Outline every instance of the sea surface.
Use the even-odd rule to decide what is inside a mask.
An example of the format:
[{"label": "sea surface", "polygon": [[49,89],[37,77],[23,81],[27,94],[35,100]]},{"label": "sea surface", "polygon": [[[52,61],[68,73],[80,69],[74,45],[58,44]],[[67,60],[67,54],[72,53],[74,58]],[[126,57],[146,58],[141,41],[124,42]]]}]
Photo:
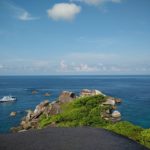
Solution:
[{"label": "sea surface", "polygon": [[[79,93],[81,89],[97,89],[108,95],[120,98],[124,101],[122,104],[117,107],[122,114],[122,119],[130,121],[135,124],[141,126],[145,128],[150,128],[150,76],[0,76],[0,97],[8,95],[16,96],[18,101],[14,102],[4,103],[0,103],[0,133],[6,133],[10,132],[10,128],[18,125],[22,117],[26,115],[25,110],[34,109],[36,105],[42,101],[47,99],[51,101],[55,100],[63,90],[67,90]],[[9,116],[12,111],[16,111],[17,113],[16,117],[11,117]],[[47,92],[51,93],[51,97],[46,97],[43,95]],[[38,93],[33,95],[31,90],[38,90]]]}]

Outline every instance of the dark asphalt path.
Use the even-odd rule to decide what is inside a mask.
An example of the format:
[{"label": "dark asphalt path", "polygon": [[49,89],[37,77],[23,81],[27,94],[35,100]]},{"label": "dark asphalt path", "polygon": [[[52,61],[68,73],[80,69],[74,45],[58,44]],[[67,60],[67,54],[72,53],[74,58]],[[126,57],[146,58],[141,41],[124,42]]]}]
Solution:
[{"label": "dark asphalt path", "polygon": [[0,135],[0,150],[147,150],[147,149],[133,141],[121,136],[111,132],[109,132],[103,129],[91,128],[45,128],[47,129],[40,130],[36,130],[25,132],[12,134]]}]

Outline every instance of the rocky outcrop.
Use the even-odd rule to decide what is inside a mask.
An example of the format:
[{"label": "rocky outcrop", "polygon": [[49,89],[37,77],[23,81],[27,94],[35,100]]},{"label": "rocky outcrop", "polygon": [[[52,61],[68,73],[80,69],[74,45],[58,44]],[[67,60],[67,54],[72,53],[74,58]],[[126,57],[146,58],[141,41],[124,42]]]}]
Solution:
[{"label": "rocky outcrop", "polygon": [[50,92],[49,94],[48,92],[43,95],[43,96],[48,97],[50,96]]},{"label": "rocky outcrop", "polygon": [[33,94],[37,94],[39,92],[37,90],[33,90],[32,93]]},{"label": "rocky outcrop", "polygon": [[[42,115],[44,115],[48,117],[54,115],[58,114],[62,112],[61,107],[62,104],[70,102],[76,99],[77,97],[75,93],[67,91],[63,91],[60,95],[58,99],[58,101],[54,101],[50,103],[48,100],[46,100],[37,105],[33,111],[31,110],[27,110],[27,114],[22,120],[20,124],[20,126],[13,128],[12,129],[13,132],[23,132],[30,129],[39,128],[39,120]],[[116,111],[116,103],[120,103],[121,101],[120,99],[112,98],[114,97],[109,97],[105,95],[101,92],[97,90],[91,90],[85,89],[81,91],[80,96],[81,97],[88,96],[103,95],[105,98],[107,100],[99,105],[105,106],[106,104],[107,110],[105,108],[105,111],[101,112],[100,116],[104,119],[110,121],[115,122],[120,121],[121,117],[121,113],[118,111]],[[54,121],[53,123],[49,125],[52,127],[56,126],[56,124]],[[12,112],[11,116],[16,115],[14,114],[16,113]]]},{"label": "rocky outcrop", "polygon": [[60,103],[64,103],[69,102],[76,98],[76,94],[72,92],[67,91],[63,91],[59,97],[59,101]]},{"label": "rocky outcrop", "polygon": [[102,118],[108,121],[108,120],[112,122],[117,122],[121,120],[121,114],[117,109],[116,111],[117,107],[116,104],[120,103],[123,101],[121,99],[110,97],[109,96],[105,99],[107,100],[100,105],[104,105],[105,107],[105,105],[109,106],[109,109],[102,113],[101,116]]},{"label": "rocky outcrop", "polygon": [[17,112],[11,112],[10,115],[11,117],[15,117],[17,114]]},{"label": "rocky outcrop", "polygon": [[30,110],[27,110],[27,114],[22,120],[19,127],[12,128],[11,130],[14,132],[22,130],[27,130],[33,128],[38,128],[38,123],[39,119],[42,114],[48,115],[51,108],[51,106],[48,100],[46,100],[42,102],[38,105],[36,107],[34,111]]},{"label": "rocky outcrop", "polygon": [[114,98],[114,99],[116,103],[121,103],[123,101],[119,98]]},{"label": "rocky outcrop", "polygon": [[121,117],[121,113],[119,111],[115,110],[115,112],[114,110],[112,114],[111,114],[113,118],[120,118]]},{"label": "rocky outcrop", "polygon": [[114,106],[115,105],[115,101],[112,99],[107,99],[106,102],[102,103],[104,105],[110,105]]},{"label": "rocky outcrop", "polygon": [[118,98],[108,97],[107,96],[106,102],[102,103],[104,105],[109,105],[116,106],[114,105],[122,102],[122,100]]},{"label": "rocky outcrop", "polygon": [[[20,124],[20,126],[12,128],[10,129],[14,132],[20,132],[25,131],[31,129],[37,128],[39,127],[38,124],[39,120],[42,115],[51,116],[51,115],[55,115],[61,112],[60,104],[61,105],[63,103],[71,101],[74,97],[75,96],[71,97],[73,93],[69,92],[67,93],[71,94],[67,96],[70,96],[70,100],[66,95],[67,95],[66,93],[68,92],[65,92],[66,96],[65,94],[64,100],[62,96],[60,100],[61,101],[54,101],[50,103],[48,100],[46,100],[42,102],[38,105],[36,107],[33,111],[31,110],[26,110],[27,114],[22,120]],[[62,93],[64,94],[64,92]],[[54,124],[53,125],[54,127]]]},{"label": "rocky outcrop", "polygon": [[105,96],[101,91],[97,90],[95,90],[83,89],[80,94],[81,97],[88,96],[101,95]]},{"label": "rocky outcrop", "polygon": [[46,112],[49,112],[45,115],[49,116],[47,115],[52,115],[59,114],[61,112],[60,103],[55,102],[55,103],[50,104],[51,106],[51,108]]}]

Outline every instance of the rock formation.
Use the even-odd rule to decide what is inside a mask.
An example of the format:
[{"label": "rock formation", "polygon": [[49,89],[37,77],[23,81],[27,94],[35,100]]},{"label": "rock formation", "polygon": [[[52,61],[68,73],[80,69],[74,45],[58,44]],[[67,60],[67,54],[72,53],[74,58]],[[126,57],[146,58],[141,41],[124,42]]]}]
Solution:
[{"label": "rock formation", "polygon": [[59,101],[60,103],[64,103],[69,102],[76,98],[76,94],[72,92],[67,91],[63,91],[59,97]]},{"label": "rock formation", "polygon": [[119,111],[115,110],[115,112],[114,110],[112,114],[111,114],[113,118],[120,118],[121,117],[121,113]]},{"label": "rock formation", "polygon": [[84,89],[80,92],[80,96],[84,97],[82,96],[88,96],[101,95],[106,96],[100,91],[98,90],[94,90]]},{"label": "rock formation", "polygon": [[39,92],[37,90],[33,90],[32,93],[33,94],[37,94]]},{"label": "rock formation", "polygon": [[16,116],[17,113],[15,112],[11,112],[10,115],[12,117]]},{"label": "rock formation", "polygon": [[49,97],[50,96],[50,92],[49,94],[48,92],[44,94],[45,97]]},{"label": "rock formation", "polygon": [[[22,120],[19,127],[16,127],[12,128],[12,131],[15,132],[22,132],[27,130],[30,129],[38,128],[39,127],[38,123],[41,116],[43,115],[48,117],[58,114],[62,112],[61,107],[62,104],[70,102],[76,99],[77,97],[75,93],[67,91],[63,91],[60,95],[57,101],[54,101],[50,103],[48,100],[46,100],[37,105],[33,111],[31,110],[27,110],[27,114]],[[81,97],[88,96],[101,95],[105,97],[106,99],[107,100],[100,105],[102,105],[108,106],[108,109],[100,114],[103,119],[108,120],[114,122],[118,121],[121,119],[121,115],[120,112],[115,110],[116,108],[115,104],[122,102],[120,101],[122,100],[111,97],[108,97],[101,92],[97,90],[91,90],[85,89],[81,91],[80,96]],[[55,122],[54,122],[49,126],[54,127],[55,126]],[[14,114],[16,113],[12,112],[11,116],[16,115]]]}]

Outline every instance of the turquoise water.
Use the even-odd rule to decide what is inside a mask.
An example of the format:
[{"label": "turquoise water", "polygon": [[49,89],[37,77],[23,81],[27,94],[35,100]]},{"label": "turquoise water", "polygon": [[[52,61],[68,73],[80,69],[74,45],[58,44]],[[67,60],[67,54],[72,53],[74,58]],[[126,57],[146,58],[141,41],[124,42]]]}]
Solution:
[{"label": "turquoise water", "polygon": [[[123,103],[118,107],[122,114],[122,119],[130,121],[135,124],[141,126],[145,128],[150,128],[150,76],[0,76],[0,97],[10,94],[17,97],[18,101],[11,103],[0,103],[0,133],[7,133],[12,126],[18,125],[21,119],[25,114],[25,110],[30,109],[34,109],[37,104],[46,99],[52,100],[56,99],[63,90],[68,90],[73,91],[79,93],[80,90],[85,88],[92,89],[96,89],[100,90],[106,94],[111,96],[118,97],[123,99]],[[18,113],[16,117],[10,117],[9,114],[13,111],[17,111]],[[48,98],[42,95],[47,92],[51,92],[51,96]],[[39,91],[35,96],[31,93],[35,89]]]}]

